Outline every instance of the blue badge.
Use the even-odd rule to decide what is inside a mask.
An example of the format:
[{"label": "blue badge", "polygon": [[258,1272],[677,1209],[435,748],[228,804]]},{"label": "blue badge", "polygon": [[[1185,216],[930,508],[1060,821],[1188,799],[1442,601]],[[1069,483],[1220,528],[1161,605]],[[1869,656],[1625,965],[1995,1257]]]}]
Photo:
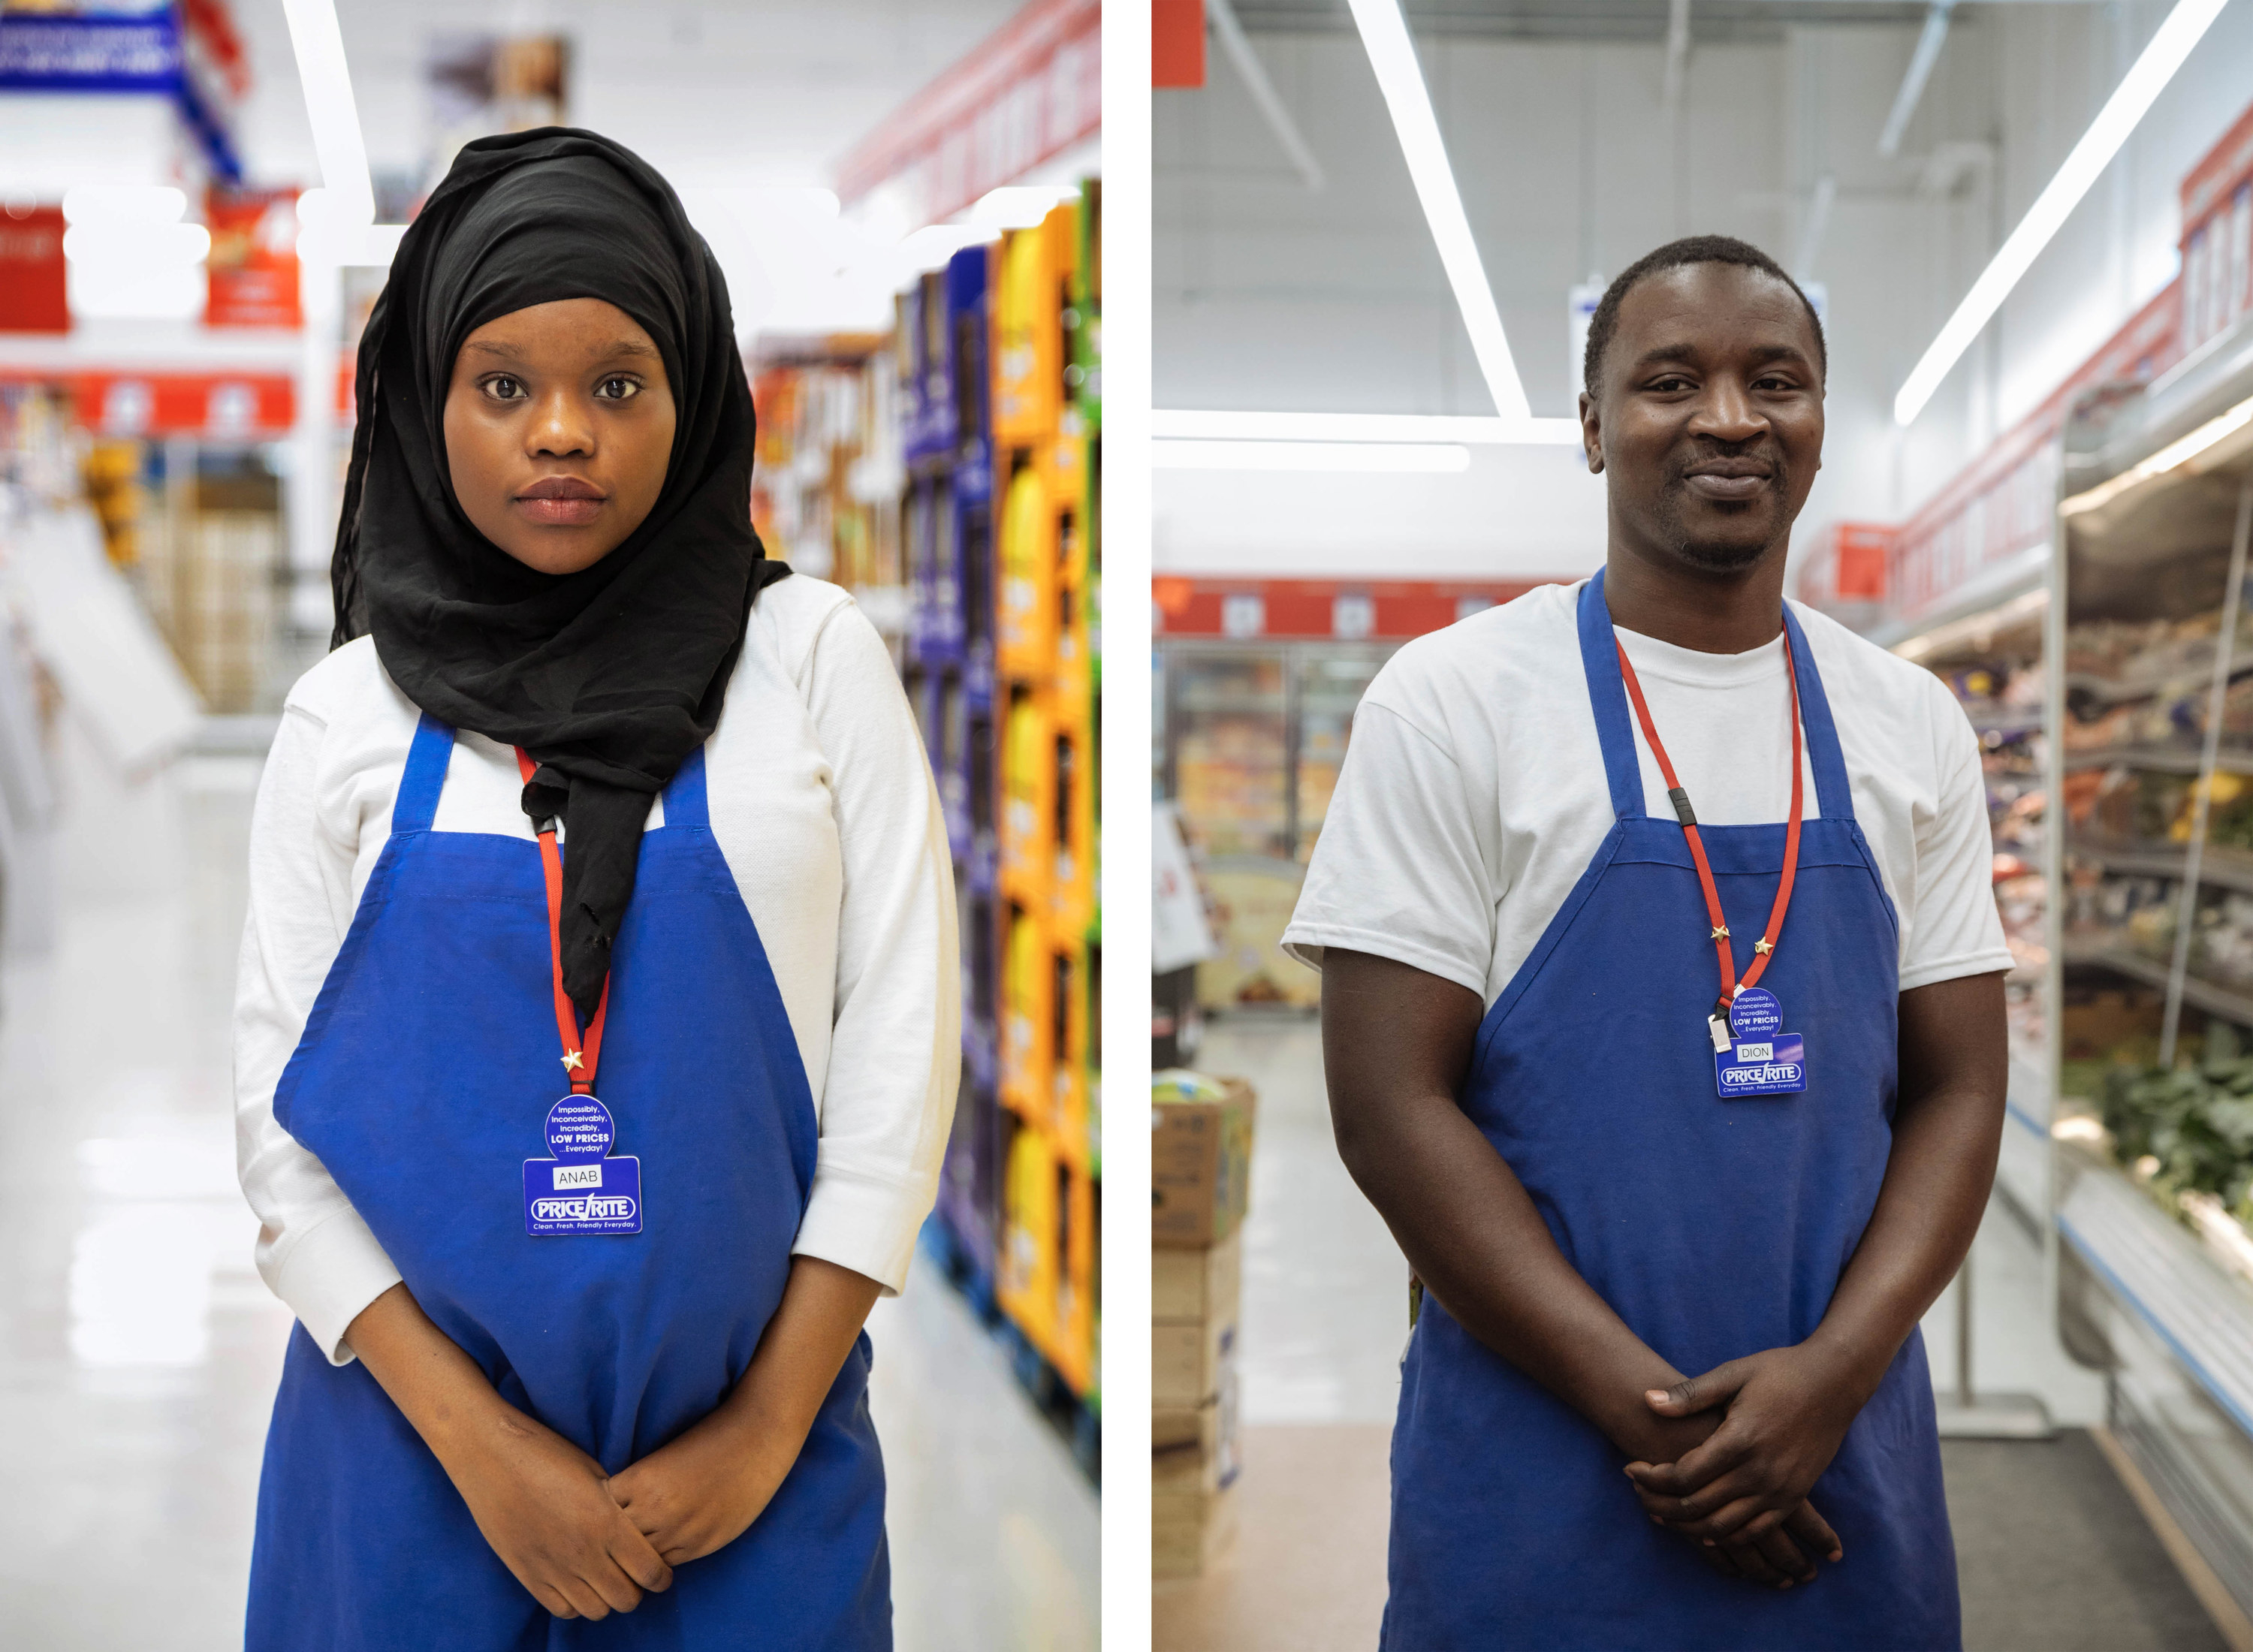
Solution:
[{"label": "blue badge", "polygon": [[1725,1098],[1801,1093],[1806,1087],[1803,1042],[1800,1035],[1782,1032],[1783,1016],[1776,997],[1764,989],[1749,987],[1740,990],[1730,1002],[1728,1019],[1732,1043],[1715,1054],[1718,1092]]},{"label": "blue badge", "polygon": [[638,1158],[609,1156],[617,1132],[609,1111],[592,1096],[571,1094],[556,1103],[547,1116],[545,1135],[553,1157],[523,1162],[527,1232],[531,1237],[579,1234],[629,1235],[643,1230]]},{"label": "blue badge", "polygon": [[1779,1033],[1782,1026],[1782,1014],[1779,1002],[1773,993],[1759,987],[1745,987],[1737,992],[1731,1002],[1727,1019],[1736,1040],[1768,1041]]}]

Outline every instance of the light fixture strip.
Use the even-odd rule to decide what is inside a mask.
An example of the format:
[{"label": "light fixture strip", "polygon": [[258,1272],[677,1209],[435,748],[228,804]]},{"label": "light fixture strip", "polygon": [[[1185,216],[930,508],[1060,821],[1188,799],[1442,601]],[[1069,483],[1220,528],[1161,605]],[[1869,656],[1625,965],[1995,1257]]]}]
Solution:
[{"label": "light fixture strip", "polygon": [[1350,0],[1352,13],[1392,120],[1415,188],[1497,414],[1505,418],[1529,418],[1531,408],[1510,351],[1501,318],[1466,216],[1412,42],[1398,0]]},{"label": "light fixture strip", "polygon": [[369,165],[333,0],[282,0],[322,178],[337,224],[358,227],[374,223],[374,204]]},{"label": "light fixture strip", "polygon": [[1225,441],[1168,439],[1152,441],[1151,459],[1153,469],[1250,471],[1399,473],[1459,473],[1469,469],[1469,450],[1461,444],[1440,443]]},{"label": "light fixture strip", "polygon": [[2125,491],[2189,463],[2235,432],[2253,422],[2253,398],[2248,398],[2110,479],[2062,501],[2060,514],[2076,515],[2099,508]]},{"label": "light fixture strip", "polygon": [[1959,304],[1900,389],[1894,406],[1896,422],[1905,427],[1915,421],[1952,368],[2119,150],[2222,9],[2228,0],[2180,0],[2075,147]]},{"label": "light fixture strip", "polygon": [[1154,410],[1151,415],[1153,437],[1180,440],[1373,443],[1446,443],[1490,445],[1577,445],[1583,437],[1578,420],[1565,418],[1528,418],[1508,420],[1489,415],[1444,415],[1189,410]]}]

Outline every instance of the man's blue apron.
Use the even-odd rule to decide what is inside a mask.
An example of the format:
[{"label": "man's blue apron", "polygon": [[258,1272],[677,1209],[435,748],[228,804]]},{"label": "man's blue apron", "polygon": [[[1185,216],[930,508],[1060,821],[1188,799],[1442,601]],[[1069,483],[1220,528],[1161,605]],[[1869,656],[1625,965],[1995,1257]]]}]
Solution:
[{"label": "man's blue apron", "polygon": [[[1834,723],[1804,634],[1786,607],[1821,818],[1806,821],[1787,923],[1763,980],[1807,1045],[1808,1089],[1799,1095],[1722,1100],[1705,1023],[1718,986],[1700,888],[1678,823],[1650,817],[1601,573],[1579,598],[1579,638],[1616,820],[1566,903],[1482,1024],[1460,1104],[1525,1185],[1565,1257],[1647,1344],[1686,1375],[1806,1338],[1818,1325],[1873,1212],[1887,1162],[1896,1091],[1897,918],[1858,825]],[[1407,1356],[1393,1447],[1387,1652],[1931,1652],[1959,1647],[1958,1595],[1928,1370],[1920,1335],[1912,1334],[1811,1495],[1845,1551],[1814,1583],[1782,1592],[1713,1575],[1679,1536],[1649,1523],[1612,1446],[1594,1425],[1468,1334],[1428,1293]],[[1782,865],[1784,826],[1699,826],[1732,931],[1761,935]],[[1772,766],[1784,755],[1762,748],[1744,761]]]},{"label": "man's blue apron", "polygon": [[[663,827],[643,835],[635,891],[617,943],[596,1092],[617,1119],[617,1153],[640,1158],[645,1230],[634,1237],[527,1237],[522,1162],[547,1155],[542,1121],[568,1084],[558,1058],[545,889],[539,848],[526,839],[430,830],[454,743],[452,729],[425,716],[406,763],[387,841],[275,1098],[277,1121],[320,1159],[373,1230],[427,1314],[474,1359],[503,1396],[617,1473],[718,1406],[745,1369],[783,1292],[816,1161],[818,1126],[800,1056],[761,943],[708,826],[703,753],[692,754],[666,791]],[[248,1608],[248,1652],[529,1652],[534,1649],[818,1649],[866,1652],[891,1645],[882,1465],[865,1397],[871,1354],[865,1335],[847,1359],[796,1465],[763,1515],[729,1547],[677,1569],[672,1589],[600,1622],[553,1620],[495,1557],[436,1458],[360,1363],[332,1368],[300,1325],[291,1339],[265,1454]]]}]

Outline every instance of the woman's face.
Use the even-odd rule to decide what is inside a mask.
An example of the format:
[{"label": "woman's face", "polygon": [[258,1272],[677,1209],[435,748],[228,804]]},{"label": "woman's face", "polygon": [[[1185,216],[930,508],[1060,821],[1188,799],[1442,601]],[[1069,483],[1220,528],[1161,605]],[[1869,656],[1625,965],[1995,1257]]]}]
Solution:
[{"label": "woman's face", "polygon": [[486,538],[517,561],[551,575],[575,573],[596,563],[632,533],[653,507],[666,479],[677,415],[659,351],[645,331],[613,304],[590,297],[534,305],[492,320],[471,333],[457,356],[444,407],[443,428],[452,487],[466,516]]}]

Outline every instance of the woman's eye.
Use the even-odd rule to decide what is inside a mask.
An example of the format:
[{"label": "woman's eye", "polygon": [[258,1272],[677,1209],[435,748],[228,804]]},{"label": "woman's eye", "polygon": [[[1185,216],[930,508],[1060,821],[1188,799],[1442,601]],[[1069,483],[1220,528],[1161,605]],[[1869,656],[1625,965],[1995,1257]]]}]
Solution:
[{"label": "woman's eye", "polygon": [[621,376],[613,376],[603,380],[596,387],[598,397],[621,401],[628,399],[638,394],[640,387],[635,380]]},{"label": "woman's eye", "polygon": [[498,375],[485,381],[485,390],[492,399],[501,401],[511,401],[522,399],[524,388],[520,382],[507,375]]}]

